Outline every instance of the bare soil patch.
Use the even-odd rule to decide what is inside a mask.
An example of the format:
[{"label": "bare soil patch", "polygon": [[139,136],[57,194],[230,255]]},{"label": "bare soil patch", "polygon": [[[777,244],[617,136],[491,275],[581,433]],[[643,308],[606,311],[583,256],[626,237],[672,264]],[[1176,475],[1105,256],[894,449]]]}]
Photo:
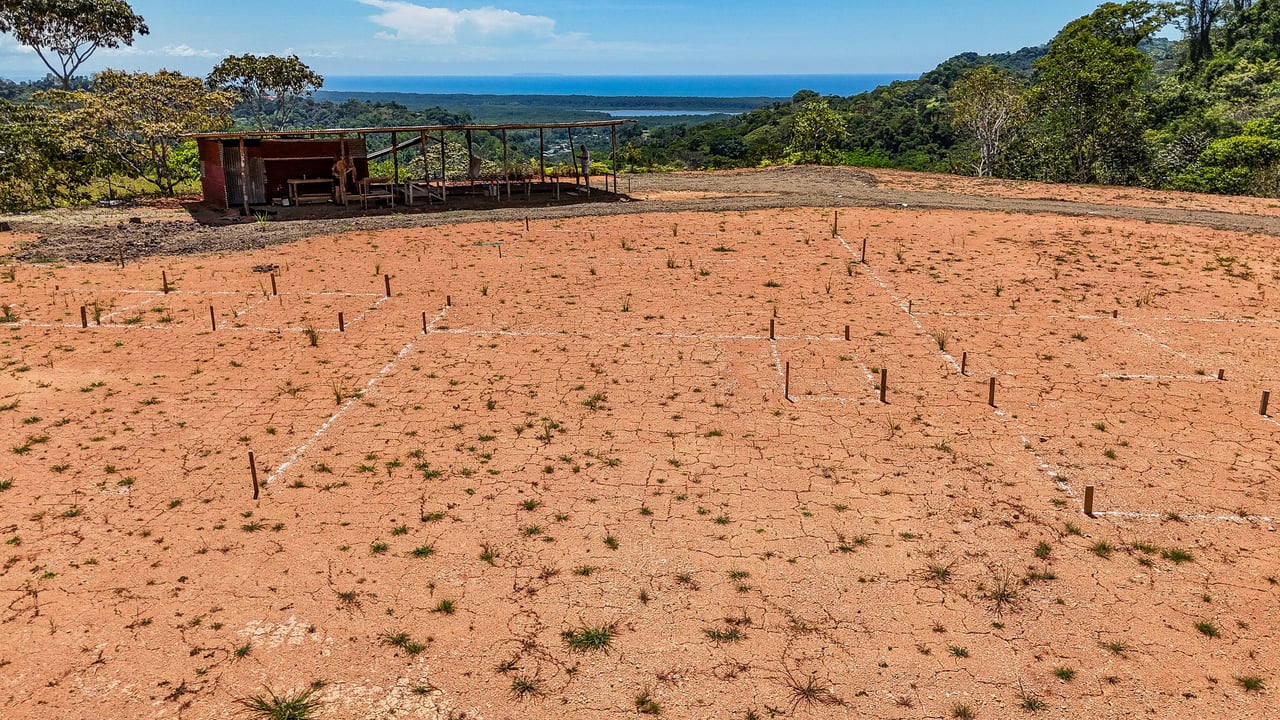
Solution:
[{"label": "bare soil patch", "polygon": [[[1279,678],[1274,476],[1280,453],[1276,422],[1258,413],[1261,391],[1280,388],[1273,360],[1280,343],[1280,238],[1118,216],[1150,210],[1112,205],[1112,216],[870,205],[870,176],[843,176],[837,195],[861,187],[864,206],[755,208],[777,196],[578,206],[588,216],[455,222],[445,215],[361,220],[440,225],[354,229],[283,243],[292,226],[251,249],[146,257],[125,263],[15,263],[0,275],[0,482],[0,707],[6,717],[226,717],[265,685],[282,694],[314,687],[322,718],[611,717],[656,711],[665,717],[1015,717],[1039,707],[1058,717],[1268,717]],[[694,176],[664,178],[666,192],[697,192]],[[752,193],[745,173],[728,175],[722,193]],[[1097,489],[1097,516],[1082,514],[1085,485]],[[240,240],[252,229],[220,228],[216,237]],[[250,450],[262,489],[252,500]]]}]

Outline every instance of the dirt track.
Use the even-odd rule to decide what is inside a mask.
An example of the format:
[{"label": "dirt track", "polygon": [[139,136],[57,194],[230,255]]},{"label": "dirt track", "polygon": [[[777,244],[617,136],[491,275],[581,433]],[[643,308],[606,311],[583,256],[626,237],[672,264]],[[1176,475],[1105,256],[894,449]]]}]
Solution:
[{"label": "dirt track", "polygon": [[[784,167],[754,171],[635,175],[622,180],[633,201],[403,214],[379,214],[258,224],[252,220],[228,226],[204,226],[181,217],[129,224],[126,218],[138,214],[137,206],[126,206],[110,213],[69,213],[59,222],[18,217],[10,219],[15,231],[39,236],[36,240],[20,244],[14,255],[24,261],[55,259],[92,262],[160,255],[259,248],[342,231],[425,227],[461,223],[665,212],[751,210],[799,207],[895,207],[1094,216],[1280,235],[1280,215],[1258,211],[1263,201],[1159,193],[1123,188],[1095,188],[959,178],[926,174],[816,167]],[[1156,198],[1144,204],[1132,202],[1136,193]],[[1197,208],[1229,207],[1234,202],[1233,212]],[[1175,195],[1190,200],[1180,203],[1165,200]],[[1008,197],[1010,189],[1021,191],[1022,197]]]}]

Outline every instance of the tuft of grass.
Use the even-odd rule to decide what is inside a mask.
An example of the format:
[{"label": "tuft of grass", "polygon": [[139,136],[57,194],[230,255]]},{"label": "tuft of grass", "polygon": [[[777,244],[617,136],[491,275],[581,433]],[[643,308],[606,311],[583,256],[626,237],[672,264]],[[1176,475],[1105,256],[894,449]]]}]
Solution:
[{"label": "tuft of grass", "polygon": [[1072,668],[1065,666],[1058,666],[1053,670],[1053,674],[1061,680],[1065,682],[1069,682],[1073,680],[1076,675],[1076,671]]},{"label": "tuft of grass", "polygon": [[650,715],[661,715],[661,705],[651,697],[650,693],[646,691],[639,694],[635,699],[636,710],[641,714]]},{"label": "tuft of grass", "polygon": [[806,680],[802,681],[788,674],[786,683],[791,692],[793,699],[793,708],[802,703],[809,707],[816,705],[841,706],[846,703],[829,689],[820,685],[817,680],[815,675],[811,673]]},{"label": "tuft of grass", "polygon": [[1191,553],[1182,549],[1170,548],[1162,552],[1161,555],[1165,560],[1168,560],[1176,564],[1180,564],[1186,562],[1190,562],[1194,559]]},{"label": "tuft of grass", "polygon": [[960,658],[968,658],[970,655],[966,647],[952,645],[954,646],[949,646],[948,651],[953,657]]},{"label": "tuft of grass", "polygon": [[1210,638],[1216,638],[1220,637],[1221,633],[1218,627],[1209,621],[1199,621],[1195,623],[1194,627],[1203,635]]},{"label": "tuft of grass", "polygon": [[268,687],[264,693],[237,699],[237,704],[241,705],[250,716],[264,720],[312,720],[320,708],[320,700],[314,696],[317,688],[313,687],[291,694],[278,695]]},{"label": "tuft of grass", "polygon": [[604,538],[603,542],[606,547],[612,550],[617,550],[620,545],[619,541],[612,535],[608,535]]},{"label": "tuft of grass", "polygon": [[951,717],[960,720],[971,720],[976,716],[973,710],[969,705],[960,703],[953,706],[951,712]]},{"label": "tuft of grass", "polygon": [[1083,534],[1081,529],[1073,523],[1067,521],[1064,526],[1064,533],[1071,536],[1082,536]]},{"label": "tuft of grass", "polygon": [[403,632],[395,633],[385,632],[379,638],[382,643],[403,650],[407,655],[414,656],[419,654],[426,649],[425,645],[414,641],[408,633]]},{"label": "tuft of grass", "polygon": [[513,697],[520,699],[524,699],[534,697],[541,695],[541,691],[535,679],[522,676],[513,677],[510,691]]},{"label": "tuft of grass", "polygon": [[1040,541],[1034,551],[1035,557],[1042,560],[1048,559],[1051,554],[1052,549],[1048,542]]},{"label": "tuft of grass", "polygon": [[583,652],[588,651],[607,650],[611,644],[616,634],[616,628],[614,624],[603,624],[596,626],[584,626],[576,629],[563,631],[560,635],[568,647],[573,650]]},{"label": "tuft of grass", "polygon": [[423,558],[432,556],[435,552],[434,546],[427,544],[413,549],[410,554],[416,558]]},{"label": "tuft of grass", "polygon": [[453,615],[456,611],[456,607],[454,601],[449,599],[441,599],[431,611],[447,615]]},{"label": "tuft of grass", "polygon": [[1105,559],[1109,559],[1115,548],[1102,539],[1090,546],[1090,551],[1099,557]]},{"label": "tuft of grass", "polygon": [[731,627],[726,629],[714,628],[710,628],[704,629],[704,634],[712,641],[718,643],[733,643],[738,642],[745,638],[745,634],[736,627]]},{"label": "tuft of grass", "polygon": [[1264,684],[1263,679],[1259,676],[1251,675],[1245,676],[1236,676],[1234,680],[1247,692],[1256,692],[1264,689]]}]

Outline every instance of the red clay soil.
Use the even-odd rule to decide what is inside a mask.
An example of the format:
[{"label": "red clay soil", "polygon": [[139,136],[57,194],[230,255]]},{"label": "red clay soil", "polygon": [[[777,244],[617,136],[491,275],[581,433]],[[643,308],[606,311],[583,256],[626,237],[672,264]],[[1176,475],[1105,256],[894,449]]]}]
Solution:
[{"label": "red clay soil", "polygon": [[[341,232],[244,251],[150,257],[126,265],[10,262],[0,273],[0,711],[5,718],[253,718],[243,700],[313,691],[317,718],[740,717],[888,718],[1121,717],[1274,717],[1280,676],[1280,559],[1275,532],[1280,426],[1259,410],[1263,391],[1280,389],[1274,358],[1280,346],[1280,237],[1124,217],[906,207],[839,207],[814,208],[710,209],[492,222]],[[1118,190],[1081,191],[1080,203],[1107,204]],[[1084,515],[1085,487],[1095,487],[1095,516]],[[733,175],[716,202],[736,201]],[[254,500],[249,452],[261,489]]]}]

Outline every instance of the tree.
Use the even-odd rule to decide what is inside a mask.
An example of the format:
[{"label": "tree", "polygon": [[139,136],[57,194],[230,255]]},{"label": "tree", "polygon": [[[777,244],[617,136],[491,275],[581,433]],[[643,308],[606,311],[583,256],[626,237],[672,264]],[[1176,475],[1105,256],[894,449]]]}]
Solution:
[{"label": "tree", "polygon": [[1034,64],[1039,73],[1034,99],[1042,127],[1056,146],[1065,148],[1070,154],[1071,178],[1077,182],[1131,182],[1141,164],[1143,91],[1151,75],[1151,62],[1136,46],[1168,23],[1176,9],[1170,5],[1136,0],[1122,4],[1104,3],[1090,15],[1071,22],[1051,41],[1046,55]]},{"label": "tree", "polygon": [[116,48],[122,45],[132,45],[135,35],[148,35],[149,30],[142,17],[134,13],[130,5],[123,0],[0,0],[0,32],[11,34],[22,44],[32,48],[50,70],[61,82],[64,90],[69,90],[71,77],[100,47]]},{"label": "tree", "polygon": [[49,91],[39,97],[68,114],[74,127],[80,128],[87,144],[108,155],[135,176],[146,180],[166,194],[173,194],[175,186],[188,178],[183,163],[174,161],[184,134],[217,130],[230,125],[229,113],[235,99],[227,93],[207,90],[200,79],[165,70],[152,74],[107,70],[94,75],[94,91]]},{"label": "tree", "polygon": [[241,56],[230,56],[221,61],[208,76],[207,81],[211,88],[232,92],[248,108],[257,127],[262,130],[268,129],[268,121],[280,130],[286,128],[299,100],[310,96],[323,85],[324,78],[313,71],[295,55],[284,58],[272,55],[262,57],[246,54]]},{"label": "tree", "polygon": [[1179,23],[1186,36],[1189,62],[1192,68],[1212,57],[1213,51],[1211,39],[1211,32],[1224,9],[1223,0],[1180,0],[1180,12],[1182,17]]},{"label": "tree", "polygon": [[85,162],[87,155],[69,126],[68,119],[47,106],[14,103],[0,100],[0,211],[22,211],[55,205],[60,202],[79,199],[84,185],[89,179],[91,166]]},{"label": "tree", "polygon": [[792,140],[789,148],[790,152],[800,156],[801,161],[824,161],[824,156],[828,156],[845,134],[844,117],[837,111],[831,108],[827,100],[819,97],[810,97],[804,101],[792,119]]},{"label": "tree", "polygon": [[1026,105],[1023,85],[1007,71],[988,65],[966,72],[953,87],[950,95],[957,125],[977,142],[979,159],[974,169],[979,177],[992,176],[996,159],[1006,140],[1016,131],[1024,116]]}]

